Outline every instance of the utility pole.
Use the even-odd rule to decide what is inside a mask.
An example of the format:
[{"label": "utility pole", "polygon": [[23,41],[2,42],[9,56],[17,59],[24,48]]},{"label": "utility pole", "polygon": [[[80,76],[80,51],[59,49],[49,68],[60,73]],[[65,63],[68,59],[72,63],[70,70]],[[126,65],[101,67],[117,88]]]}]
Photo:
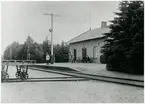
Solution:
[{"label": "utility pole", "polygon": [[51,60],[52,65],[54,61],[53,50],[53,18],[55,17],[59,17],[59,15],[55,15],[52,13],[48,14],[50,13],[44,13],[44,15],[52,16],[51,17],[51,29],[48,30],[51,32],[51,59],[50,57]]},{"label": "utility pole", "polygon": [[28,45],[27,52],[27,60],[29,60],[29,43],[26,45]]}]

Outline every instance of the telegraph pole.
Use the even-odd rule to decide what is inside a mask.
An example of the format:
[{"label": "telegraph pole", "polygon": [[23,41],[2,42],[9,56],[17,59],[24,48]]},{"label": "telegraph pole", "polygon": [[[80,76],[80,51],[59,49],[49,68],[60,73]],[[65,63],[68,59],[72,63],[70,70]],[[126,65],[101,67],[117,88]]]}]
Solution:
[{"label": "telegraph pole", "polygon": [[27,49],[27,60],[29,60],[29,43],[26,45],[28,46]]},{"label": "telegraph pole", "polygon": [[53,51],[53,20],[54,16],[56,17],[60,17],[57,15],[55,15],[52,13],[48,14],[50,13],[44,13],[44,15],[52,16],[51,17],[51,29],[48,30],[51,32],[51,56],[50,60],[51,58],[51,62],[52,64],[54,60]]}]

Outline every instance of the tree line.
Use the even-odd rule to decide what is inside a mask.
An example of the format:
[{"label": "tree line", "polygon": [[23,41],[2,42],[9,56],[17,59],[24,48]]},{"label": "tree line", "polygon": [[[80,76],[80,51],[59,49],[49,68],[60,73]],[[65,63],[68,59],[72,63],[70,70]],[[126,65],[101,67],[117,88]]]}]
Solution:
[{"label": "tree line", "polygon": [[[33,40],[29,35],[24,43],[25,44],[19,44],[19,43],[14,41],[13,43],[8,46],[7,47],[5,51],[4,52],[3,58],[6,60],[25,60],[29,59],[32,60],[36,60],[37,63],[43,63],[45,62],[45,58],[47,51],[50,55],[51,53],[51,45],[49,40],[48,39],[48,38],[45,39],[42,44],[39,44]],[[69,50],[68,45],[64,42],[62,40],[61,44],[54,44],[54,50],[55,62],[68,62],[69,60]]]}]

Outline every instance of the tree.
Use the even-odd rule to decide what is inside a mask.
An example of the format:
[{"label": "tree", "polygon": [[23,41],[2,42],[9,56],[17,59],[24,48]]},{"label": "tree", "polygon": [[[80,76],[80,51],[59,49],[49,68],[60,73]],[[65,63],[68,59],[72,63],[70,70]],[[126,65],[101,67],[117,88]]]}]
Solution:
[{"label": "tree", "polygon": [[4,59],[6,60],[10,60],[11,58],[10,54],[11,54],[10,50],[10,46],[9,44],[4,52]]},{"label": "tree", "polygon": [[120,12],[116,13],[114,13],[118,16],[114,18],[114,20],[110,21],[113,23],[109,26],[111,30],[110,33],[103,34],[105,35],[107,39],[106,40],[107,43],[103,46],[103,51],[102,51],[106,58],[107,68],[108,70],[121,71],[121,72],[134,73],[143,74],[143,60],[144,50],[143,52],[144,44],[144,21],[144,5],[143,1],[124,1],[120,3],[120,7],[119,8]]},{"label": "tree", "polygon": [[34,52],[35,50],[34,58],[38,63],[45,62],[45,60],[43,56],[44,56],[43,48],[42,45],[35,42],[34,45]]},{"label": "tree", "polygon": [[17,59],[18,52],[17,49],[19,47],[19,43],[17,42],[13,42],[11,45],[11,50],[12,54],[11,52],[12,56],[12,59],[15,59],[13,60]]},{"label": "tree", "polygon": [[61,44],[57,44],[54,46],[55,60],[57,62],[68,62],[69,60],[69,50],[68,45],[64,44],[66,43],[62,41],[62,43]]},{"label": "tree", "polygon": [[23,49],[24,45],[22,44],[20,44],[18,48],[16,50],[17,56],[17,60],[24,60],[25,59],[24,56],[23,51],[24,53],[24,47]]},{"label": "tree", "polygon": [[48,41],[48,37],[45,37],[47,38],[43,41],[42,45],[43,49],[43,52],[46,54],[47,51],[50,55],[51,49],[51,45],[49,39]]},{"label": "tree", "polygon": [[[4,52],[4,59],[11,60],[27,60],[28,58],[28,54],[30,54],[30,60],[36,60],[37,63],[41,63],[43,62],[44,64],[45,60],[46,53],[47,51],[50,55],[51,49],[51,48],[49,40],[46,38],[43,42],[42,44],[37,44],[39,43],[35,42],[34,41],[29,35],[24,43],[25,44],[20,44],[17,42],[13,42],[12,44],[8,46]],[[62,44],[55,44],[54,47],[54,53],[56,60],[56,62],[68,62],[68,47],[65,43],[65,42],[60,43]]]},{"label": "tree", "polygon": [[16,59],[17,59],[18,53],[17,48],[19,47],[19,43],[14,41],[12,44],[7,47],[4,53],[4,59],[12,60],[13,58],[13,60]]},{"label": "tree", "polygon": [[32,57],[35,52],[34,53],[33,43],[34,45],[34,41],[29,35],[26,39],[26,41],[24,43],[23,49],[24,47],[23,53],[23,57],[26,59],[28,59],[29,55],[28,57],[29,53]]}]

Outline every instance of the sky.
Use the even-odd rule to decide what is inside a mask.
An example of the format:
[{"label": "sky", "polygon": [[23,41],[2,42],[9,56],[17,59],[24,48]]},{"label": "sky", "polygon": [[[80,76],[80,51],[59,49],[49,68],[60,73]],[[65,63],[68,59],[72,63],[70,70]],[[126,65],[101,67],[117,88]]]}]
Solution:
[{"label": "sky", "polygon": [[48,36],[49,41],[51,38],[49,30],[51,27],[51,20],[50,16],[47,16],[43,14],[45,13],[53,13],[59,15],[59,17],[54,17],[54,31],[53,35],[54,39],[53,40],[55,44],[63,41],[66,42],[75,37],[86,31],[91,27],[92,29],[101,27],[101,21],[107,21],[107,25],[108,24],[110,23],[108,21],[113,19],[115,15],[113,13],[118,11],[119,1],[4,1],[2,2],[1,3],[1,31],[2,35],[1,36],[2,43],[1,47],[2,53],[3,53],[7,46],[10,44],[15,41],[21,43],[19,44],[23,44],[26,39],[28,35],[32,37],[34,41],[38,43],[42,43],[44,39]]}]

